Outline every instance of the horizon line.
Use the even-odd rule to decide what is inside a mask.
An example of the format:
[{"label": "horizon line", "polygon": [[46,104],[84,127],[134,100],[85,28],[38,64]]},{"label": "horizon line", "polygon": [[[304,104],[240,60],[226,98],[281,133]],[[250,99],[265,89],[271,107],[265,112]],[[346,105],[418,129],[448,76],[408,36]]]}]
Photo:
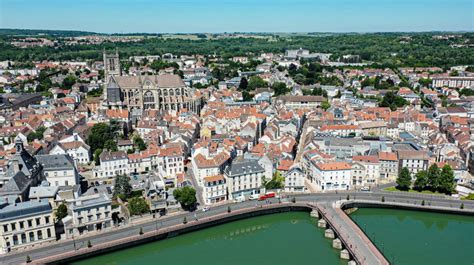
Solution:
[{"label": "horizon line", "polygon": [[395,31],[231,31],[209,32],[144,32],[100,32],[77,29],[45,29],[23,28],[0,28],[0,30],[14,30],[37,31],[60,31],[81,32],[97,34],[102,35],[111,35],[118,34],[122,35],[131,34],[146,34],[150,35],[155,34],[219,34],[366,34],[389,33],[455,33],[474,33],[474,30],[433,30]]}]

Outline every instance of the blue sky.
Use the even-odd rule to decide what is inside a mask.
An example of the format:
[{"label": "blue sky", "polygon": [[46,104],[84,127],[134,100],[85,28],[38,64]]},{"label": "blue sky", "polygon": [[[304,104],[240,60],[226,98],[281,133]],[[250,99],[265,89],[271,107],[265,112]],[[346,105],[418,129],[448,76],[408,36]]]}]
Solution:
[{"label": "blue sky", "polygon": [[147,32],[273,32],[369,32],[392,31],[430,31],[437,30],[474,31],[474,0],[153,0],[10,0],[0,0],[0,28],[52,29],[83,30],[108,33]]}]

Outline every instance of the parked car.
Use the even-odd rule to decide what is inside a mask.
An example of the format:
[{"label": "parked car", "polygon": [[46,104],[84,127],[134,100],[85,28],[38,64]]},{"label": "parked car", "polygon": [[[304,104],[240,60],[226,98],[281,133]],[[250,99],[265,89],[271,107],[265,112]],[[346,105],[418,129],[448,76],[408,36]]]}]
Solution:
[{"label": "parked car", "polygon": [[363,187],[362,186],[361,191],[365,192],[369,192],[370,190],[370,188],[368,187]]},{"label": "parked car", "polygon": [[258,200],[260,196],[259,194],[254,194],[250,196],[249,199],[250,200]]}]

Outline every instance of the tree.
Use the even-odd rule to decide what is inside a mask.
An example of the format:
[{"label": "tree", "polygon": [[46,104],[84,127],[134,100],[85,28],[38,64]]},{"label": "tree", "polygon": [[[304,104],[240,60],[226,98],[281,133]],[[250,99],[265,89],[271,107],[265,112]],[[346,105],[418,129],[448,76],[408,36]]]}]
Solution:
[{"label": "tree", "polygon": [[438,189],[440,176],[441,172],[437,165],[435,164],[434,164],[430,166],[428,170],[428,186],[430,190],[435,191]]},{"label": "tree", "polygon": [[242,77],[239,85],[239,89],[242,90],[247,90],[248,84],[248,80],[246,79],[248,78]]},{"label": "tree", "polygon": [[71,88],[76,82],[76,77],[75,77],[72,75],[68,75],[66,78],[65,77],[62,84],[63,86],[64,87],[68,89],[72,89]]},{"label": "tree", "polygon": [[231,213],[231,208],[232,207],[228,206],[227,211],[229,213]]},{"label": "tree", "polygon": [[420,191],[421,191],[427,187],[429,182],[428,177],[428,173],[425,171],[424,170],[417,172],[415,176],[414,189]]},{"label": "tree", "polygon": [[57,219],[57,220],[61,220],[68,215],[67,208],[67,206],[63,203],[61,203],[56,210],[55,214]]},{"label": "tree", "polygon": [[139,135],[135,135],[133,138],[134,145],[141,151],[146,150],[147,147],[145,142],[144,141]]},{"label": "tree", "polygon": [[340,89],[338,89],[338,91],[336,95],[336,96],[333,97],[335,98],[341,98],[342,94]]},{"label": "tree", "polygon": [[94,152],[94,159],[96,167],[98,165],[100,165],[100,156],[103,150],[99,148],[100,149],[96,149]]},{"label": "tree", "polygon": [[255,90],[257,88],[263,87],[267,87],[267,84],[261,77],[257,76],[251,76],[248,83],[247,90]]},{"label": "tree", "polygon": [[144,234],[142,226],[139,231],[139,235],[143,235]]},{"label": "tree", "polygon": [[383,98],[379,105],[381,107],[390,107],[391,110],[394,111],[399,107],[402,107],[408,104],[408,103],[403,97],[396,95],[391,91],[390,91],[386,93]]},{"label": "tree", "polygon": [[[88,145],[91,147],[91,151],[94,152],[98,149],[104,149],[104,146],[106,142],[105,140],[112,140],[116,138],[115,136],[115,132],[119,129],[119,125],[115,122],[111,120],[110,124],[104,123],[98,123],[93,126],[91,130],[91,132],[87,140]],[[108,143],[112,145],[108,146],[110,147],[114,146],[110,143]]]},{"label": "tree", "polygon": [[273,176],[271,180],[266,182],[264,179],[264,185],[266,189],[279,189],[284,187],[284,178],[279,171],[276,171]]},{"label": "tree", "polygon": [[44,136],[44,132],[46,131],[46,127],[41,126],[37,128],[36,131],[29,134],[28,134],[27,138],[28,142],[31,142],[35,140],[35,139],[42,140]]},{"label": "tree", "polygon": [[396,181],[397,185],[397,189],[408,191],[411,185],[411,177],[408,168],[404,167],[401,171]]},{"label": "tree", "polygon": [[322,107],[325,111],[331,107],[330,103],[327,101],[325,101],[321,103],[321,109]]},{"label": "tree", "polygon": [[290,90],[286,85],[285,83],[281,82],[277,82],[272,85],[272,89],[274,90],[275,96],[283,95],[289,92],[290,92]]},{"label": "tree", "polygon": [[453,193],[455,189],[455,186],[454,173],[450,165],[444,165],[441,171],[438,183],[438,191],[442,192],[449,195]]},{"label": "tree", "polygon": [[120,195],[121,199],[125,199],[129,197],[130,196],[132,192],[132,188],[130,182],[130,178],[126,175],[117,175],[115,179],[114,190],[114,195],[119,197]]},{"label": "tree", "polygon": [[87,243],[87,247],[90,248],[92,247],[92,244],[90,240],[88,240]]},{"label": "tree", "polygon": [[26,257],[26,263],[31,263],[32,261],[30,256],[28,254]]},{"label": "tree", "polygon": [[187,220],[186,215],[183,219],[183,224],[186,224],[187,222]]},{"label": "tree", "polygon": [[173,191],[173,195],[176,199],[181,205],[183,209],[188,210],[195,208],[197,202],[195,189],[189,186],[186,186],[182,188],[178,188]]},{"label": "tree", "polygon": [[147,203],[143,197],[139,196],[140,197],[135,197],[131,198],[128,202],[128,208],[130,212],[131,215],[141,215],[150,211],[149,205]]},{"label": "tree", "polygon": [[104,149],[114,152],[118,151],[118,149],[117,142],[113,139],[109,139],[105,141],[104,145]]}]

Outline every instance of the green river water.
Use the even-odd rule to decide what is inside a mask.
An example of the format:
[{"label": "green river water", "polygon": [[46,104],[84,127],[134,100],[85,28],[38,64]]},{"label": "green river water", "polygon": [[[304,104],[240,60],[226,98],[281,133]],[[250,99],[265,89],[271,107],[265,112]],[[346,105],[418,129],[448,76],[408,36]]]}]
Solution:
[{"label": "green river water", "polygon": [[199,265],[203,264],[210,265],[231,265],[254,264],[264,265],[269,264],[273,265],[284,264],[319,264],[323,265],[348,264],[339,259],[339,252],[331,248],[331,240],[324,238],[324,231],[317,228],[316,219],[311,219],[308,212],[293,212],[263,216],[237,221],[190,233],[169,239],[155,242],[100,256],[77,262],[76,264],[99,265],[126,264],[135,265],[158,264],[168,265],[177,264]]},{"label": "green river water", "polygon": [[[309,213],[295,212],[262,216],[233,222],[179,236],[174,238],[147,244],[73,263],[88,265],[136,264],[140,265],[153,264],[169,264],[210,265],[215,264],[238,265],[245,264],[272,265],[285,264],[294,265],[305,264],[338,265],[347,263],[339,259],[339,252],[331,248],[331,240],[324,238],[324,230],[316,228],[316,220],[309,217]],[[356,211],[351,216],[385,254],[392,264],[427,264],[431,265],[446,264],[474,264],[474,218],[466,216],[399,210],[367,208]]]},{"label": "green river water", "polygon": [[404,210],[388,209],[362,208],[351,214],[351,218],[355,221],[384,254],[392,264],[415,265],[423,264],[434,265],[470,265],[474,264],[474,217],[458,215]]}]

